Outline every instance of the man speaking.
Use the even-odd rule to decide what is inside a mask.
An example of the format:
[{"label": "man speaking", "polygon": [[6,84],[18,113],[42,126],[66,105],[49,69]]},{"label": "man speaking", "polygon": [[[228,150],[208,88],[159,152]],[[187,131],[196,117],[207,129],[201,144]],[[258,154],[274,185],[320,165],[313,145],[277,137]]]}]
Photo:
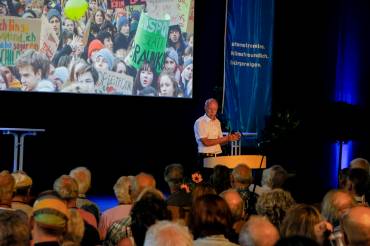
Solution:
[{"label": "man speaking", "polygon": [[196,141],[198,145],[198,150],[199,160],[203,165],[203,159],[209,157],[215,157],[222,153],[221,145],[229,142],[236,141],[240,139],[241,135],[240,133],[233,133],[223,137],[220,121],[216,117],[218,109],[218,104],[216,100],[212,98],[205,101],[205,115],[204,115],[197,119],[194,125],[194,130]]}]

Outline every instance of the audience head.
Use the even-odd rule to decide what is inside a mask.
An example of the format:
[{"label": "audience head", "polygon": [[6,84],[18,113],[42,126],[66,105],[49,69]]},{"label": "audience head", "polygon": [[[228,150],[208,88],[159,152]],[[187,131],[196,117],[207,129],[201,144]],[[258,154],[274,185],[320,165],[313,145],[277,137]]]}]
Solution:
[{"label": "audience head", "polygon": [[349,210],[348,214],[345,215],[343,219],[343,227],[344,231],[349,243],[349,245],[354,246],[359,245],[357,246],[364,245],[370,245],[370,207],[357,206]]},{"label": "audience head", "polygon": [[288,173],[287,172],[284,168],[279,165],[274,165],[269,168],[264,170],[263,173],[262,178],[262,182],[261,180],[262,185],[265,185],[271,188],[271,189],[278,188],[282,188],[284,183],[288,177]]},{"label": "audience head", "polygon": [[78,185],[75,179],[68,175],[63,175],[56,179],[54,183],[53,188],[58,194],[62,199],[67,200],[72,200],[77,198],[78,196]]},{"label": "audience head", "polygon": [[228,167],[221,165],[216,165],[213,170],[213,172],[210,177],[210,182],[213,186],[218,194],[227,189],[231,188],[230,181],[230,170]]},{"label": "audience head", "polygon": [[152,175],[147,173],[142,172],[135,176],[136,180],[136,185],[137,186],[133,187],[132,193],[134,201],[143,190],[144,188],[148,187],[155,188],[156,186],[156,182],[153,176]]},{"label": "audience head", "polygon": [[[68,210],[70,215],[67,225],[67,230],[63,236],[63,246],[68,245],[79,245],[82,240],[84,233],[85,228],[84,223],[84,221],[79,212],[77,209],[72,208]],[[71,244],[66,244],[69,243]]]},{"label": "audience head", "polygon": [[132,193],[132,189],[135,185],[136,187],[136,180],[134,176],[123,176],[118,179],[113,188],[114,190],[115,195],[120,204],[132,204],[133,202],[131,195]]},{"label": "audience head", "polygon": [[15,185],[15,181],[13,177],[8,171],[5,170],[0,173],[0,207],[5,205],[10,206],[13,195]]},{"label": "audience head", "polygon": [[193,246],[193,239],[187,227],[174,222],[163,220],[165,221],[157,221],[154,225],[150,226],[147,232],[145,237],[144,246],[164,246],[168,245],[168,246],[172,245],[181,246]]},{"label": "audience head", "polygon": [[12,175],[15,181],[15,189],[23,189],[27,188],[27,189],[32,186],[33,182],[31,178],[23,171],[17,171],[13,173],[12,174]]},{"label": "audience head", "polygon": [[244,202],[237,190],[233,189],[228,189],[219,194],[226,202],[230,209],[232,216],[234,222],[242,220],[244,216]]},{"label": "audience head", "polygon": [[259,215],[266,216],[270,221],[273,224],[279,229],[285,216],[289,208],[291,208],[295,203],[295,202],[290,193],[281,189],[275,189],[264,193],[259,196],[257,200],[256,207],[257,212]]},{"label": "audience head", "polygon": [[230,177],[231,177],[231,186],[234,188],[247,188],[252,182],[252,170],[245,164],[238,164],[233,170]]},{"label": "audience head", "polygon": [[81,197],[85,197],[86,192],[89,190],[91,183],[91,172],[85,167],[78,167],[73,169],[72,169],[69,174],[72,177],[76,180],[78,184],[78,188],[79,196]]},{"label": "audience head", "polygon": [[30,228],[28,224],[28,218],[26,214],[20,211],[2,210],[0,213],[0,245],[13,246],[26,246],[30,245]]},{"label": "audience head", "polygon": [[269,222],[269,220],[264,217],[260,216],[251,216],[247,222],[243,226],[240,232],[239,237],[239,242],[241,246],[273,246],[279,239],[279,233],[277,229],[274,225]]},{"label": "audience head", "polygon": [[356,202],[353,197],[350,193],[344,190],[331,190],[325,195],[322,202],[321,213],[325,219],[329,222],[334,226],[339,226],[341,217],[343,216],[347,209],[354,207],[356,204]]},{"label": "audience head", "polygon": [[50,192],[40,195],[36,200],[33,206],[33,214],[31,220],[36,226],[37,224],[37,229],[42,230],[45,234],[56,236],[60,236],[65,233],[70,215],[69,211],[66,204],[62,199],[55,195]]},{"label": "audience head", "polygon": [[164,173],[164,178],[171,190],[171,192],[175,192],[179,190],[180,190],[180,186],[183,180],[184,176],[184,170],[182,165],[180,164],[174,163],[176,164],[171,164],[167,166],[166,167]]},{"label": "audience head", "polygon": [[304,236],[312,239],[322,245],[327,238],[327,231],[331,229],[326,221],[323,221],[320,213],[314,206],[303,204],[297,204],[288,210],[286,215],[281,226],[280,232],[282,237],[287,237],[297,235]]},{"label": "audience head", "polygon": [[192,203],[194,204],[196,199],[197,199],[202,196],[208,194],[212,194],[217,195],[217,193],[213,186],[211,184],[204,182],[202,182],[196,186],[192,192]]},{"label": "audience head", "polygon": [[14,186],[15,195],[20,196],[27,197],[30,195],[30,191],[32,184],[32,180],[25,172],[21,171],[17,171],[17,172],[12,173],[12,175],[15,181],[15,188]]},{"label": "audience head", "polygon": [[349,176],[346,183],[346,189],[354,195],[357,196],[363,196],[368,192],[370,185],[370,177],[368,173],[368,172],[363,169],[359,168],[353,168],[355,169],[350,169]]},{"label": "audience head", "polygon": [[230,210],[226,202],[220,196],[211,194],[207,194],[198,198],[193,205],[191,211],[189,223],[189,227],[194,235],[194,239],[201,238],[214,235],[219,235],[221,234],[226,235],[232,227],[232,219]]},{"label": "audience head", "polygon": [[136,245],[143,245],[146,232],[149,227],[154,224],[159,220],[171,220],[171,214],[167,207],[166,203],[163,198],[158,197],[159,194],[148,191],[142,196],[140,200],[136,201],[133,206],[130,215],[132,220],[131,224],[131,228],[134,239]]},{"label": "audience head", "polygon": [[370,173],[370,164],[367,159],[361,158],[355,158],[357,159],[353,159],[350,163],[350,168],[353,169],[357,168],[364,169],[369,175]]}]

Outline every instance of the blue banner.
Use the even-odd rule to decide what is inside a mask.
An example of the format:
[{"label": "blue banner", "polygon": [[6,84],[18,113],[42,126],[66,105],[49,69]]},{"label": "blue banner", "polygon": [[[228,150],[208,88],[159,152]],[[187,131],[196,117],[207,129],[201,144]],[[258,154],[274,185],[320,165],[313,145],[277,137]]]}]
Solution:
[{"label": "blue banner", "polygon": [[230,131],[236,131],[259,132],[264,128],[266,116],[270,115],[271,106],[272,62],[273,35],[274,19],[274,0],[228,0],[227,7],[225,49],[224,95],[223,106],[224,116],[228,122]]}]

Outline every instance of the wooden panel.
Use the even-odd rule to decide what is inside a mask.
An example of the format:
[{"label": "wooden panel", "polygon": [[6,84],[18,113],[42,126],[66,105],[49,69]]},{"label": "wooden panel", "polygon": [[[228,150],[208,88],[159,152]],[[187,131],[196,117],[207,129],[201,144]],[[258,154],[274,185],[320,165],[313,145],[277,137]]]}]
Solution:
[{"label": "wooden panel", "polygon": [[261,155],[237,155],[235,156],[227,156],[213,157],[205,158],[204,161],[204,167],[207,168],[212,168],[217,165],[222,165],[226,166],[231,169],[238,165],[239,164],[247,164],[250,168],[255,169],[256,169],[260,168],[262,158],[264,159],[263,160],[261,168],[267,168],[266,167],[266,158]]}]

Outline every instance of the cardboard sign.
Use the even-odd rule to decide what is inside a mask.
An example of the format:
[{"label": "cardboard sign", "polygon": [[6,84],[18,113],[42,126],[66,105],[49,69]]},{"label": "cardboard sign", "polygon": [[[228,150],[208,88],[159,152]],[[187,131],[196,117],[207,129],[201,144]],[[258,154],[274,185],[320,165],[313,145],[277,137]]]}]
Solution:
[{"label": "cardboard sign", "polygon": [[[193,13],[194,13],[194,9],[191,9],[191,7],[194,8],[194,0],[178,0],[178,5],[179,17],[178,15],[179,20],[179,24],[182,32],[186,32],[188,31],[189,19],[191,11]],[[190,23],[193,25],[194,25],[194,23]]]},{"label": "cardboard sign", "polygon": [[191,0],[190,10],[189,11],[189,15],[188,19],[186,32],[189,33],[194,33],[194,1],[196,0]]},{"label": "cardboard sign", "polygon": [[40,37],[40,51],[46,55],[49,59],[51,61],[53,57],[57,50],[59,42],[59,39],[52,27],[51,25],[46,18],[47,17],[42,17],[41,20],[42,20],[41,25],[42,25]]},{"label": "cardboard sign", "polygon": [[165,51],[167,43],[167,38],[169,26],[169,18],[160,20],[149,17],[146,13],[142,12],[138,27],[131,50],[129,54],[126,58],[126,63],[138,69],[140,68],[144,61],[146,61],[155,65],[155,68],[158,73],[162,70],[163,67]]},{"label": "cardboard sign", "polygon": [[51,26],[46,20],[38,19],[26,19],[8,16],[0,16],[0,63],[6,66],[13,66],[18,58],[25,50],[30,49],[39,50],[47,55],[50,60],[56,52],[59,40]]},{"label": "cardboard sign", "polygon": [[180,23],[179,18],[179,11],[177,6],[178,0],[147,0],[147,12],[150,17],[157,19],[164,19],[168,14],[170,17],[170,25],[176,25]]},{"label": "cardboard sign", "polygon": [[96,93],[105,94],[111,94],[128,95],[132,95],[133,83],[133,77],[129,76],[125,74],[108,71],[105,71],[99,70],[99,80],[97,84],[95,86]]},{"label": "cardboard sign", "polygon": [[[187,30],[192,4],[195,1],[189,0],[147,0],[147,9],[148,15],[154,18],[159,19],[163,19],[166,14],[170,15],[171,20],[169,25],[180,25],[182,33],[187,31]],[[194,8],[194,3],[193,6]]]}]

